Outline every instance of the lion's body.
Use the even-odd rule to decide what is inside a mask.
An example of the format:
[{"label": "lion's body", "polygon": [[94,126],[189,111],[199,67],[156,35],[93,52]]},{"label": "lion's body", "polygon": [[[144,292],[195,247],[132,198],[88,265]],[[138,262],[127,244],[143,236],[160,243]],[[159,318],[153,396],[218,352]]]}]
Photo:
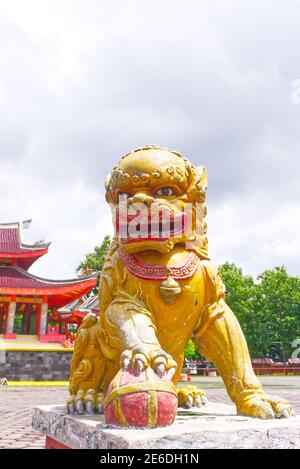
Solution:
[{"label": "lion's body", "polygon": [[[123,220],[119,202],[120,195],[126,193],[126,222],[132,222],[131,211],[137,207],[144,206],[139,223],[145,223],[150,233],[146,237],[124,236],[119,223],[115,224],[115,236],[103,267],[99,288],[100,318],[89,316],[84,320],[78,334],[71,367],[70,400],[69,408],[89,406],[94,407],[102,398],[120,367],[132,367],[137,372],[150,367],[176,384],[181,371],[186,343],[191,337],[202,355],[215,363],[223,379],[230,397],[235,402],[239,412],[262,418],[270,418],[288,416],[293,412],[287,402],[266,396],[253,371],[246,341],[236,318],[225,302],[225,288],[217,271],[210,262],[207,251],[205,214],[206,172],[203,167],[195,168],[176,152],[151,146],[133,152],[123,158],[109,177],[106,185],[108,201],[116,218]],[[149,208],[159,215],[160,224],[167,218],[172,219],[172,233],[167,237],[152,235],[153,225],[149,225]],[[191,215],[192,229],[188,234],[182,227],[180,234],[174,227],[189,203],[192,207]],[[179,397],[179,402],[185,403],[190,399],[197,399],[202,394],[187,388]],[[199,203],[203,208],[200,219],[196,216]]]}]

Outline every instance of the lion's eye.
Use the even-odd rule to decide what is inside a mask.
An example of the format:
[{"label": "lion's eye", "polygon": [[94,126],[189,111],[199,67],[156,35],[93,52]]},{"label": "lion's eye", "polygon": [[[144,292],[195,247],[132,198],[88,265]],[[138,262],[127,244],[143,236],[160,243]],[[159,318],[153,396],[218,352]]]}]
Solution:
[{"label": "lion's eye", "polygon": [[170,196],[174,195],[174,192],[172,188],[170,187],[164,187],[160,189],[156,192],[156,195],[166,196]]}]

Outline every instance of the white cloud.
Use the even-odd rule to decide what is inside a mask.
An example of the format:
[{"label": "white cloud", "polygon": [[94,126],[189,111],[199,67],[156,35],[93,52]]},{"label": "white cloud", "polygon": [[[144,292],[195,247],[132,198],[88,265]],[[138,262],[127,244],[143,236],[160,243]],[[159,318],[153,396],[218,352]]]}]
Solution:
[{"label": "white cloud", "polygon": [[227,259],[235,261],[253,274],[277,264],[285,264],[291,272],[299,274],[299,176],[300,171],[299,148],[300,105],[293,104],[291,83],[300,76],[297,48],[300,37],[298,19],[300,7],[297,1],[277,2],[273,0],[230,1],[136,0],[102,2],[98,0],[26,0],[0,2],[0,198],[0,221],[33,217],[34,223],[27,236],[44,237],[53,241],[49,256],[33,267],[34,272],[48,276],[71,276],[81,258],[110,230],[110,215],[104,201],[103,182],[112,165],[127,151],[142,144],[157,143],[179,149],[196,164],[205,164],[209,171],[209,233],[211,252],[217,263]]},{"label": "white cloud", "polygon": [[29,229],[24,232],[25,241],[32,242],[42,239],[46,241],[52,241],[48,255],[42,258],[32,268],[35,274],[56,278],[74,277],[75,270],[85,254],[91,251],[95,245],[102,241],[105,235],[112,233],[110,212],[100,192],[86,184],[76,181],[72,184],[53,185],[51,190],[51,179],[46,185],[23,167],[18,168],[13,165],[8,165],[1,165],[0,184],[1,216],[2,220],[20,220],[32,218],[33,222]]},{"label": "white cloud", "polygon": [[300,219],[298,215],[299,208],[297,202],[287,205],[277,200],[273,200],[265,193],[255,193],[243,196],[238,200],[229,198],[218,206],[212,207],[208,216],[209,226],[210,253],[215,262],[219,264],[227,261],[234,262],[243,267],[245,273],[255,275],[268,268],[284,265],[288,266],[291,274],[299,275],[300,246],[298,241],[300,230]]}]

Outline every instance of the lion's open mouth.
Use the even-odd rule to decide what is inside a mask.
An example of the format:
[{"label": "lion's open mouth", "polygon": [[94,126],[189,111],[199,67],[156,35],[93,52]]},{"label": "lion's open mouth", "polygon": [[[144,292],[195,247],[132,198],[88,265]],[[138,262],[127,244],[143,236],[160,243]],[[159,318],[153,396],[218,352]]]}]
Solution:
[{"label": "lion's open mouth", "polygon": [[128,214],[123,214],[117,210],[116,217],[116,230],[120,240],[124,244],[145,241],[165,241],[171,238],[182,236],[186,229],[188,221],[188,217],[186,213],[170,213],[169,211],[165,211],[157,213],[148,213],[131,216]]}]

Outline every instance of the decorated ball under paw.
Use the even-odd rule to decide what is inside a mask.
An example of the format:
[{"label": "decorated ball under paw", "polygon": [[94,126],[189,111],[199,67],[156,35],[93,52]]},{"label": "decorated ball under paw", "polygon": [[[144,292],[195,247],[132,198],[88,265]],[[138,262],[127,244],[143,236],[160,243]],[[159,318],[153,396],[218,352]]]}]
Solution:
[{"label": "decorated ball under paw", "polygon": [[120,370],[112,381],[107,392],[104,403],[104,411],[106,423],[115,426],[129,427],[152,428],[168,426],[172,424],[176,416],[178,401],[175,385],[165,377],[161,378],[155,374],[153,370],[149,368],[140,373],[130,368],[125,370]]}]

